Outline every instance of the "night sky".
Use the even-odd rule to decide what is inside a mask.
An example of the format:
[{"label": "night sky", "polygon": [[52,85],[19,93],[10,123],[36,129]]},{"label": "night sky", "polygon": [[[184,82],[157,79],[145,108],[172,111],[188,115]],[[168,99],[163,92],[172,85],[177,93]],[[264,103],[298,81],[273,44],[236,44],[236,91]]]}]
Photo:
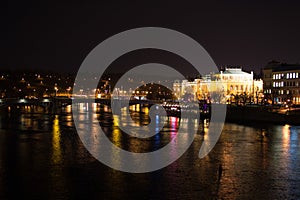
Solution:
[{"label": "night sky", "polygon": [[253,69],[257,72],[271,60],[277,60],[290,63],[300,62],[300,2],[295,0],[267,1],[252,0],[196,1],[138,1],[133,0],[129,1],[100,1],[92,3],[58,3],[43,1],[32,3],[28,1],[17,2],[17,1],[1,3],[1,52],[0,69],[42,69],[69,72],[75,72],[87,54],[97,45],[108,37],[128,29],[147,26],[165,27],[179,31],[188,35],[198,41],[210,54],[218,66],[223,65],[238,65],[247,70]]}]

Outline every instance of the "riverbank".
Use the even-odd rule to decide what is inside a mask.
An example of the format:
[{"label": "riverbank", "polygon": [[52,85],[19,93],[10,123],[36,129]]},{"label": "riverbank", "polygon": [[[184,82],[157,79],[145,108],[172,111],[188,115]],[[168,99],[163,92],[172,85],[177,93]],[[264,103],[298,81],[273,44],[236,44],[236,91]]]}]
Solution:
[{"label": "riverbank", "polygon": [[265,122],[277,124],[284,124],[299,125],[300,123],[300,110],[286,110],[283,112],[282,110],[273,108],[272,107],[262,106],[236,106],[228,105],[227,108],[226,118],[226,122],[235,122],[242,123],[251,121],[252,122]]}]

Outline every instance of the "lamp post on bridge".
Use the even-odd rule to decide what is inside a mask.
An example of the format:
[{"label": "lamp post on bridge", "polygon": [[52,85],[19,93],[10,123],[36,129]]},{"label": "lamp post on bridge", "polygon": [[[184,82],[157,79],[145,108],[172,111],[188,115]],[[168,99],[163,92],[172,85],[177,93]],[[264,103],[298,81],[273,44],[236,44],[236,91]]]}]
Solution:
[{"label": "lamp post on bridge", "polygon": [[58,90],[57,86],[54,87],[55,93],[55,98],[57,96],[57,92]]}]

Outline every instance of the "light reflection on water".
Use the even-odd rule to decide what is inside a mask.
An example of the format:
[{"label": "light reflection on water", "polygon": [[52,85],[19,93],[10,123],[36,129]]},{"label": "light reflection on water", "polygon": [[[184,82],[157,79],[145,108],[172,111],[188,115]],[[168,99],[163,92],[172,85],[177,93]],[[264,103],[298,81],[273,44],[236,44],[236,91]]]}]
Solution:
[{"label": "light reflection on water", "polygon": [[[88,153],[80,141],[74,129],[71,112],[71,106],[66,106],[59,115],[53,115],[43,114],[43,111],[30,107],[25,108],[20,112],[0,115],[0,198],[14,197],[16,194],[31,198],[58,199],[82,198],[115,199],[133,198],[190,199],[211,199],[300,199],[300,193],[300,126],[255,124],[251,125],[225,124],[220,140],[210,154],[201,160],[197,158],[199,149],[205,135],[197,134],[194,142],[189,149],[181,158],[171,165],[156,172],[145,174],[131,174],[115,171],[101,164]],[[107,136],[114,144],[125,150],[136,152],[146,152],[158,149],[169,143],[177,132],[178,126],[188,127],[189,120],[175,117],[169,117],[163,130],[152,138],[140,140],[123,133],[118,127],[119,123],[128,124],[132,123],[145,124],[149,123],[147,115],[150,109],[143,107],[134,107],[136,111],[142,111],[142,113],[135,112],[131,115],[135,121],[128,121],[124,109],[120,118],[109,114],[110,109],[106,106],[81,104],[77,106],[80,112],[79,119],[82,122],[79,127],[85,129],[85,120],[92,120],[95,126],[100,121]],[[86,133],[90,140],[95,140],[95,130],[92,126],[91,132]],[[218,166],[222,164],[222,173],[220,181],[218,181]],[[170,156],[176,156],[176,147],[170,152]],[[118,162],[118,155],[112,155],[113,162]],[[92,115],[87,111],[93,110]]]},{"label": "light reflection on water", "polygon": [[52,137],[52,145],[53,151],[52,156],[52,160],[54,164],[61,164],[62,160],[61,149],[61,134],[59,122],[59,116],[57,115],[56,114],[53,120]]}]

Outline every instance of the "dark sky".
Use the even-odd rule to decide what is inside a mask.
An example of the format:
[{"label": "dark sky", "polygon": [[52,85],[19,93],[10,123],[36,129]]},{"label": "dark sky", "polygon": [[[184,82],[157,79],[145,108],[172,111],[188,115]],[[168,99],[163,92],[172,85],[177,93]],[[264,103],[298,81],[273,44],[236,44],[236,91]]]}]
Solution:
[{"label": "dark sky", "polygon": [[241,65],[247,70],[252,69],[257,71],[272,59],[290,63],[300,62],[300,2],[296,0],[277,0],[269,1],[253,0],[195,1],[173,1],[169,0],[153,1],[134,1],[118,1],[98,1],[94,3],[58,3],[43,1],[36,3],[14,1],[1,4],[1,49],[0,69],[48,69],[60,71],[76,71],[87,54],[98,44],[110,36],[128,29],[146,26],[154,26],[170,28],[186,34],[198,41],[209,53],[218,65]]}]

